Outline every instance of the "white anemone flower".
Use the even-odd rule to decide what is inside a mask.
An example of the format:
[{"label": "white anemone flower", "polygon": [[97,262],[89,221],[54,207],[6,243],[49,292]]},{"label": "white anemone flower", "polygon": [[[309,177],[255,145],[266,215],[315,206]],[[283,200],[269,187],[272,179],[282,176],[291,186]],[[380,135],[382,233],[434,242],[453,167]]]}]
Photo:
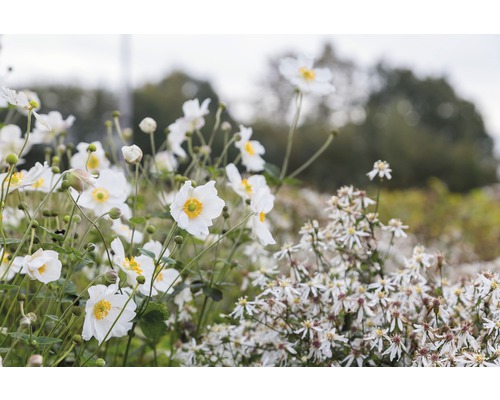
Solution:
[{"label": "white anemone flower", "polygon": [[226,166],[226,174],[230,185],[235,192],[244,200],[250,199],[257,190],[261,187],[268,187],[264,176],[260,175],[253,175],[247,178],[243,179],[235,165],[231,163]]},{"label": "white anemone flower", "polygon": [[89,157],[88,151],[89,143],[81,142],[76,146],[77,152],[71,157],[70,162],[70,166],[74,169],[81,169],[91,171],[100,170],[106,169],[110,167],[110,162],[106,155],[101,143],[97,141],[90,143],[96,146],[96,151],[92,152]]},{"label": "white anemone flower", "polygon": [[184,115],[183,119],[188,125],[188,131],[192,132],[193,131],[202,128],[205,124],[204,116],[209,113],[208,107],[211,99],[205,99],[200,107],[199,99],[193,99],[185,102],[182,107]]},{"label": "white anemone flower", "polygon": [[372,180],[378,175],[380,179],[387,178],[389,181],[392,177],[391,174],[392,170],[390,167],[389,162],[379,160],[373,164],[373,169],[368,173],[367,174],[371,181]]},{"label": "white anemone flower", "polygon": [[61,181],[59,181],[61,174],[54,174],[51,168],[44,168],[41,174],[39,175],[38,179],[30,185],[24,187],[24,191],[36,191],[44,193],[47,193],[54,188],[57,189],[61,186]]},{"label": "white anemone flower", "polygon": [[170,208],[171,215],[178,224],[180,228],[184,229],[191,234],[198,237],[206,237],[209,233],[208,227],[212,226],[212,221],[220,215],[225,204],[223,200],[217,196],[217,191],[215,187],[215,181],[211,181],[193,189],[191,181],[186,181],[180,190]]},{"label": "white anemone flower", "polygon": [[129,295],[123,294],[117,294],[118,284],[107,286],[103,285],[96,285],[89,288],[88,291],[90,296],[86,304],[86,313],[83,327],[82,338],[87,341],[95,337],[100,345],[103,341],[113,337],[121,337],[125,336],[132,326],[132,321],[136,314],[136,305],[132,298],[129,301]]},{"label": "white anemone flower", "polygon": [[139,164],[142,159],[143,155],[143,153],[140,147],[134,144],[135,145],[127,146],[123,146],[122,149],[122,154],[126,163],[131,165],[135,165]]},{"label": "white anemone flower", "polygon": [[[113,220],[113,221],[111,230],[124,239],[129,243],[132,239],[132,230],[129,225],[124,223],[119,219]],[[144,234],[136,229],[134,233],[133,239],[133,243],[137,244],[142,243]]]},{"label": "white anemone flower", "polygon": [[186,133],[188,132],[189,126],[188,122],[183,119],[184,118],[179,118],[173,123],[168,126],[169,133],[167,137],[168,144],[172,152],[179,157],[183,158],[187,155],[185,151],[181,146],[186,139]]},{"label": "white anemone flower", "polygon": [[137,257],[126,257],[123,245],[119,238],[115,238],[111,243],[111,248],[114,252],[113,259],[114,264],[126,273],[127,277],[127,283],[134,287],[137,283],[137,277],[142,275],[145,279],[145,283],[139,285],[138,291],[147,296],[151,295],[153,296],[157,294],[155,287],[151,288],[151,281],[154,269],[154,260],[144,255],[141,255]]},{"label": "white anemone flower", "polygon": [[[165,263],[160,260],[159,264],[155,273],[156,276],[153,284],[156,290],[163,293],[166,292],[169,294],[173,292],[174,290],[173,286],[179,282],[179,273],[176,269],[172,268],[168,268]],[[154,253],[156,260],[160,255],[163,247],[161,243],[157,241],[150,241],[144,244],[143,248]],[[163,254],[163,257],[168,257],[170,254],[170,252],[167,248]]]},{"label": "white anemone flower", "polygon": [[265,162],[261,156],[265,153],[265,149],[260,142],[253,140],[249,140],[253,133],[252,128],[247,128],[240,124],[240,132],[238,133],[241,137],[239,141],[235,142],[235,147],[241,151],[242,160],[242,164],[246,167],[247,171],[252,171],[257,172],[263,170]]},{"label": "white anemone flower", "polygon": [[[97,216],[108,212],[115,207],[120,209],[125,218],[130,218],[131,214],[130,207],[125,203],[130,191],[130,187],[124,174],[122,171],[114,171],[110,169],[101,170],[99,177],[94,181],[94,186],[83,191],[78,202],[82,207],[91,209]],[[75,199],[77,194],[73,193]]]},{"label": "white anemone flower", "polygon": [[329,94],[335,90],[334,86],[330,82],[332,76],[331,71],[325,68],[313,68],[314,62],[313,58],[302,55],[296,58],[288,57],[281,60],[279,69],[281,74],[290,82],[303,93],[309,93],[321,95],[325,95]]},{"label": "white anemone flower", "polygon": [[0,256],[4,255],[3,256],[0,265],[0,281],[9,281],[13,279],[22,269],[24,261],[24,257],[17,257],[11,262],[9,258],[11,254],[6,251],[4,253],[4,249],[0,247]]},{"label": "white anemone flower", "polygon": [[[22,131],[17,125],[9,124],[0,129],[0,155],[2,163],[4,163],[4,158],[8,155],[12,153],[18,155],[23,148],[23,152],[20,155],[21,157],[28,153],[32,146],[32,142],[30,139],[24,148],[23,147],[25,143],[25,138],[22,137]],[[19,160],[22,162],[25,160]]]},{"label": "white anemone flower", "polygon": [[276,243],[269,230],[268,224],[266,220],[266,215],[273,209],[275,196],[271,194],[270,190],[267,186],[259,188],[252,198],[250,206],[254,214],[250,218],[250,222],[253,234],[257,237],[263,246]]},{"label": "white anemone flower", "polygon": [[37,280],[43,283],[47,283],[58,280],[61,275],[62,263],[58,258],[59,254],[55,251],[51,250],[44,250],[40,248],[34,254],[25,256],[23,260],[23,271],[33,280]]},{"label": "white anemone flower", "polygon": [[41,117],[45,119],[50,127],[50,129],[45,125],[41,123],[37,120],[36,123],[35,128],[30,136],[30,140],[35,144],[41,144],[39,143],[47,144],[59,136],[68,132],[69,128],[71,128],[76,118],[72,115],[68,116],[65,121],[60,112],[56,111],[52,111],[47,114],[41,114]]},{"label": "white anemone flower", "polygon": [[9,187],[8,194],[18,189],[22,189],[26,187],[31,186],[36,183],[46,170],[50,168],[46,162],[42,166],[42,164],[38,162],[28,171],[24,170],[16,172],[11,175],[9,180],[6,180],[8,173],[0,174],[0,182],[2,182],[5,190]]},{"label": "white anemone flower", "polygon": [[178,164],[177,160],[172,152],[168,151],[161,151],[156,154],[150,168],[152,174],[164,174],[176,171]]},{"label": "white anemone flower", "polygon": [[36,119],[36,120],[45,126],[50,127],[45,119],[39,115],[36,111],[40,106],[40,101],[36,93],[30,91],[18,92],[14,90],[9,89],[5,87],[0,87],[0,96],[4,98],[7,102],[18,107],[18,109],[23,115],[27,115],[30,110]]}]

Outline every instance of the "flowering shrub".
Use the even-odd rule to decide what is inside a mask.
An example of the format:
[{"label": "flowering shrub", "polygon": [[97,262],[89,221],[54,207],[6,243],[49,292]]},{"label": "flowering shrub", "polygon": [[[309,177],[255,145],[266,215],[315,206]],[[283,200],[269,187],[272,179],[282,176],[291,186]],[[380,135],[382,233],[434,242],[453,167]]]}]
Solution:
[{"label": "flowering shrub", "polygon": [[[55,112],[41,114],[39,98],[33,93],[2,88],[0,93],[8,109],[5,123],[0,128],[1,189],[0,206],[0,359],[3,366],[251,365],[268,366],[317,365],[488,366],[497,364],[497,338],[500,328],[498,276],[485,271],[474,281],[447,282],[443,277],[444,262],[441,256],[428,254],[422,246],[415,247],[413,254],[401,259],[395,246],[406,237],[407,225],[395,217],[383,225],[378,216],[380,189],[374,201],[363,190],[342,186],[327,204],[325,225],[313,219],[300,229],[298,243],[291,245],[273,232],[288,227],[273,211],[283,186],[311,164],[333,141],[333,133],[302,167],[290,172],[288,166],[303,95],[324,94],[332,90],[330,71],[314,67],[312,59],[284,59],[280,71],[296,88],[295,111],[281,168],[265,163],[265,149],[252,135],[252,128],[241,125],[236,132],[222,119],[225,106],[220,103],[212,129],[204,127],[210,99],[192,99],[183,105],[183,116],[173,122],[159,147],[155,146],[157,123],[148,116],[139,124],[141,133],[150,137],[153,154],[145,155],[139,147],[129,142],[121,127],[118,111],[107,124],[107,140],[73,145],[65,140],[75,118]],[[46,144],[45,161],[23,170],[24,156],[37,144]],[[390,164],[380,159],[367,174],[370,180],[392,179]],[[212,143],[219,133],[225,138],[221,154],[213,154]],[[14,123],[17,112],[27,116],[26,135]],[[228,149],[237,148],[236,159],[230,159]],[[32,116],[37,122],[32,131]]]}]

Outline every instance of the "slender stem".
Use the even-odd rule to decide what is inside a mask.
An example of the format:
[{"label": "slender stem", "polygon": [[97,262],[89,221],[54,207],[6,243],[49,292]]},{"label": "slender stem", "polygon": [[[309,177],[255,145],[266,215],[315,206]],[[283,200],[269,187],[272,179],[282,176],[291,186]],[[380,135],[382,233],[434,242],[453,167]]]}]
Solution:
[{"label": "slender stem", "polygon": [[289,130],[286,151],[281,171],[280,178],[279,176],[280,181],[279,186],[281,186],[283,180],[286,175],[287,171],[293,143],[293,139],[296,128],[299,120],[302,102],[302,93],[297,91],[296,102],[296,110],[293,121],[291,125]]}]

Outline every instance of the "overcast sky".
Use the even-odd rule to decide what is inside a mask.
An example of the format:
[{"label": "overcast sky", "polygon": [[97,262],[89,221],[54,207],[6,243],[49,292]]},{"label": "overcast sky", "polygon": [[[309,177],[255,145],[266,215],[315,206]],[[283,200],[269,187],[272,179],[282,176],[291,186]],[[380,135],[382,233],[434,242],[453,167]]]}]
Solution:
[{"label": "overcast sky", "polygon": [[[148,81],[159,80],[167,73],[177,68],[182,68],[195,77],[210,80],[215,89],[237,117],[243,116],[246,102],[255,95],[255,84],[266,69],[266,59],[289,50],[317,55],[325,41],[331,42],[340,54],[364,66],[370,66],[382,58],[394,65],[411,67],[421,75],[447,76],[460,95],[475,102],[485,118],[488,130],[496,138],[496,150],[500,155],[500,35],[132,35],[130,39],[131,55],[131,81],[135,85]],[[117,90],[124,71],[120,67],[120,51],[121,37],[117,35],[5,35],[0,37],[0,71],[4,71],[8,65],[15,69],[6,82],[14,87],[40,81],[63,82],[73,82],[91,85],[104,85]]]}]

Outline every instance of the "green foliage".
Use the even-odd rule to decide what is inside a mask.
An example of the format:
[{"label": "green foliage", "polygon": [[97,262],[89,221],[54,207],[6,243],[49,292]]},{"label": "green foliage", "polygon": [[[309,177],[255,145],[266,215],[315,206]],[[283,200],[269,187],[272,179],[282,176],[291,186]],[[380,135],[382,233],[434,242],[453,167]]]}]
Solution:
[{"label": "green foliage", "polygon": [[167,329],[164,321],[168,319],[169,314],[167,309],[165,305],[159,303],[153,302],[149,302],[146,310],[141,317],[140,322],[140,326],[142,331],[146,337],[156,340],[167,333]]}]

